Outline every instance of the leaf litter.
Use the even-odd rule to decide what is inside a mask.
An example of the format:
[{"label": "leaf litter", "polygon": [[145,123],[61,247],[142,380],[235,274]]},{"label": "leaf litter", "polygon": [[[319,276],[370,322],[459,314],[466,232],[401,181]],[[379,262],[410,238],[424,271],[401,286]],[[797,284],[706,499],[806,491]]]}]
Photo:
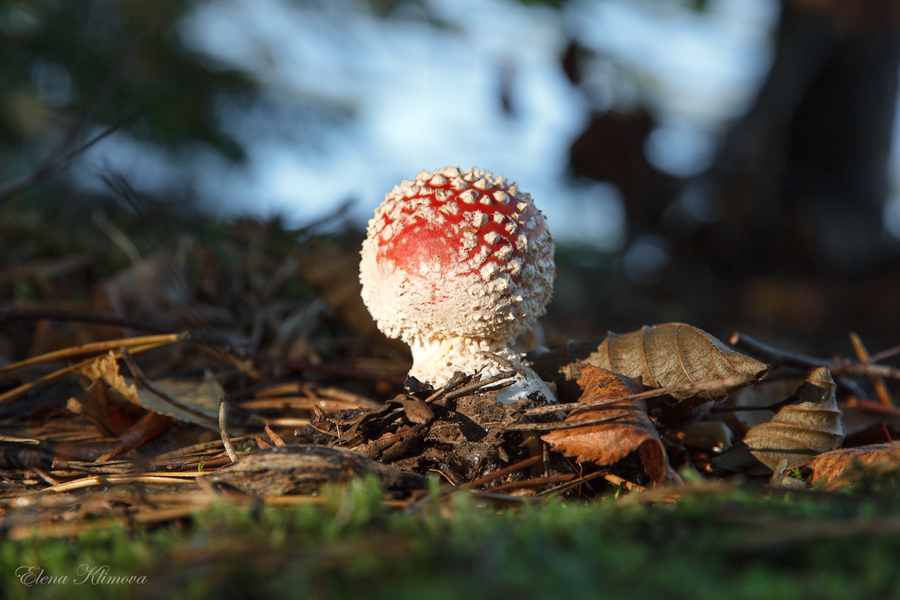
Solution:
[{"label": "leaf litter", "polygon": [[[439,476],[443,494],[466,488],[491,501],[512,502],[549,496],[600,497],[614,489],[646,490],[647,497],[669,501],[688,491],[678,472],[717,478],[724,470],[755,476],[803,469],[806,485],[841,487],[856,470],[897,468],[897,448],[891,438],[900,427],[897,410],[885,404],[883,385],[876,410],[842,381],[849,377],[893,377],[896,370],[859,355],[860,362],[783,363],[759,353],[777,369],[689,324],[669,323],[594,340],[577,341],[527,356],[543,379],[555,384],[561,404],[536,406],[531,402],[497,404],[498,382],[468,375],[439,390],[401,385],[410,364],[404,348],[378,334],[361,308],[354,254],[342,250],[352,244],[254,222],[238,223],[224,231],[224,242],[212,247],[185,236],[97,282],[81,306],[42,312],[3,308],[0,323],[36,322],[31,340],[4,336],[14,360],[0,369],[0,528],[26,537],[54,524],[128,521],[128,513],[140,512],[145,523],[187,516],[200,498],[313,498],[326,485],[366,476],[378,478],[392,501],[411,508],[424,500],[425,476]],[[844,437],[843,411],[867,416],[865,431],[881,425],[889,442],[839,447]],[[127,501],[89,505],[98,488],[111,489],[141,490]],[[745,406],[729,395],[743,387],[773,401],[767,406]],[[766,416],[751,428],[728,427],[742,411]],[[720,432],[736,445],[701,442],[697,431]],[[804,381],[782,398],[778,382],[797,380]],[[222,429],[218,419],[223,397],[230,416]],[[234,447],[236,462],[226,453],[226,441]],[[54,505],[54,494],[67,500]]]},{"label": "leaf litter", "polygon": [[806,464],[817,455],[834,449],[843,439],[842,413],[837,406],[835,396],[835,384],[826,367],[820,367],[812,372],[798,391],[774,416],[771,420],[751,428],[745,435],[743,440],[726,452],[712,461],[714,466],[727,470],[745,472],[752,475],[762,475],[772,473],[780,464],[782,471]]},{"label": "leaf litter", "polygon": [[[578,463],[589,461],[599,466],[612,465],[633,452],[637,452],[645,472],[656,485],[668,477],[673,482],[680,481],[680,477],[669,466],[664,447],[658,433],[648,415],[643,400],[637,400],[605,403],[601,408],[574,410],[566,417],[565,422],[595,419],[602,414],[603,421],[592,425],[553,431],[543,435],[541,439],[549,444],[551,449],[575,458]],[[584,378],[577,383],[585,390],[582,397],[584,402],[621,398],[641,392],[641,388],[635,380],[600,368],[587,365],[583,369]]]}]

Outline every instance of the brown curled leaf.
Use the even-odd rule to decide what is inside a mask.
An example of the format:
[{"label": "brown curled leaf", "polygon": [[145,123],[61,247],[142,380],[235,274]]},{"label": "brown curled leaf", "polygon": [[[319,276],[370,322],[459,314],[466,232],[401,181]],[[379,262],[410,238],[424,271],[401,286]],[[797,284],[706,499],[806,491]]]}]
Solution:
[{"label": "brown curled leaf", "polygon": [[780,409],[770,421],[749,429],[742,441],[712,461],[714,466],[725,470],[745,472],[751,475],[761,475],[771,473],[782,461],[786,461],[786,470],[805,464],[818,454],[831,450],[841,443],[843,436],[842,415],[835,401],[835,385],[827,368],[822,367],[813,371],[795,395],[794,400]]},{"label": "brown curled leaf", "polygon": [[[644,326],[641,330],[623,334],[610,333],[607,339],[588,357],[587,362],[641,380],[644,386],[651,388],[671,386],[700,381],[724,378],[741,373],[755,380],[763,376],[768,370],[768,365],[735,351],[713,336],[693,326],[677,323],[670,323],[654,326]],[[712,399],[720,399],[727,395],[727,390],[704,392]],[[681,400],[688,395],[675,397]]]},{"label": "brown curled leaf", "polygon": [[[640,330],[624,334],[610,333],[607,338],[575,342],[571,341],[556,350],[530,353],[527,357],[544,380],[555,382],[562,403],[576,401],[581,391],[575,382],[581,375],[581,364],[586,363],[640,380],[643,385],[650,388],[664,387],[717,379],[742,374],[747,377],[746,386],[765,376],[768,365],[735,351],[713,336],[691,325],[672,323],[645,327]],[[701,412],[714,401],[722,400],[727,394],[741,386],[695,394],[685,393],[673,396],[679,401],[674,407],[667,407],[670,414],[662,415],[664,420],[683,421]]]},{"label": "brown curled leaf", "polygon": [[[575,410],[567,417],[565,421],[606,418],[607,422],[583,427],[555,430],[540,437],[554,449],[574,458],[579,462],[591,461],[600,466],[613,464],[636,450],[646,473],[656,484],[662,481],[670,474],[665,451],[658,434],[647,414],[645,405],[641,400],[607,404],[600,409]],[[583,378],[578,382],[584,389],[582,401],[612,399],[631,395],[641,391],[639,383],[627,377],[585,364],[582,371]]]},{"label": "brown curled leaf", "polygon": [[[175,399],[181,406],[164,399],[144,387],[138,388],[131,379],[122,375],[115,355],[111,351],[106,355],[101,356],[78,371],[87,389],[99,381],[105,384],[106,399],[110,404],[117,403],[132,405],[185,422],[195,423],[217,430],[218,403],[224,391],[217,380],[194,382],[175,380],[161,380],[154,382],[153,386],[159,391]],[[71,407],[74,412],[79,412],[77,398]]]},{"label": "brown curled leaf", "polygon": [[86,387],[99,380],[106,384],[107,388],[106,393],[108,400],[140,405],[138,392],[134,384],[129,382],[120,374],[117,359],[111,350],[107,355],[103,355],[83,367],[79,374],[87,380]]},{"label": "brown curled leaf", "polygon": [[124,454],[134,449],[164,432],[168,430],[175,421],[167,416],[151,412],[149,412],[119,436],[120,443],[111,453],[100,458],[97,462],[102,462],[110,458]]},{"label": "brown curled leaf", "polygon": [[[613,333],[587,358],[586,362],[639,380],[648,388],[663,387],[723,378],[740,374],[746,375],[751,383],[763,377],[768,370],[768,365],[735,351],[710,334],[696,327],[679,323],[669,323],[655,326],[644,326],[641,330],[619,335]],[[674,396],[678,403],[669,407],[671,414],[663,417],[677,420],[686,419],[700,414],[712,404],[725,398],[733,388],[702,392],[696,395],[684,394]]]},{"label": "brown curled leaf", "polygon": [[843,448],[820,454],[807,464],[806,468],[811,471],[810,480],[813,484],[820,484],[830,482],[844,475],[856,466],[875,469],[883,468],[894,469],[900,468],[900,441],[882,444],[870,445],[853,448]]},{"label": "brown curled leaf", "polygon": [[112,404],[108,401],[109,387],[102,379],[96,379],[79,394],[70,398],[67,403],[67,408],[74,413],[81,415],[89,420],[103,433],[112,437],[116,437],[128,429],[136,420],[135,416],[128,411],[127,407]]},{"label": "brown curled leaf", "polygon": [[411,396],[407,397],[398,397],[396,401],[400,404],[410,422],[416,424],[424,424],[434,419],[435,414],[432,408],[426,403],[414,397]]}]

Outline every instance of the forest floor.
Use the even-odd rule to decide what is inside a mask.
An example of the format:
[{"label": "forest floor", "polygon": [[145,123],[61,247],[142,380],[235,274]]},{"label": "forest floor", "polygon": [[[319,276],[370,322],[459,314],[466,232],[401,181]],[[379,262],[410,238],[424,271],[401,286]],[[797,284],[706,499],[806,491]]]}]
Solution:
[{"label": "forest floor", "polygon": [[[12,201],[0,222],[0,560],[2,598],[258,597],[288,594],[322,598],[350,597],[695,598],[900,598],[900,467],[898,385],[896,322],[873,329],[873,312],[860,316],[861,330],[842,357],[834,333],[855,320],[849,308],[827,304],[829,286],[745,282],[732,288],[757,300],[748,314],[733,297],[712,313],[710,291],[699,301],[696,286],[675,298],[669,290],[624,283],[615,258],[587,248],[559,248],[555,304],[530,343],[552,349],[529,355],[544,379],[554,381],[569,415],[529,404],[501,407],[492,401],[498,390],[474,378],[451,390],[404,390],[410,362],[406,347],[380,335],[358,296],[359,233],[341,228],[339,217],[293,231],[277,220],[228,222],[133,202],[131,208],[97,202],[93,211]],[[672,361],[693,365],[691,373],[660,374]],[[827,332],[815,323],[840,312]],[[606,337],[607,328],[633,333]],[[690,323],[640,327],[669,320]]]}]

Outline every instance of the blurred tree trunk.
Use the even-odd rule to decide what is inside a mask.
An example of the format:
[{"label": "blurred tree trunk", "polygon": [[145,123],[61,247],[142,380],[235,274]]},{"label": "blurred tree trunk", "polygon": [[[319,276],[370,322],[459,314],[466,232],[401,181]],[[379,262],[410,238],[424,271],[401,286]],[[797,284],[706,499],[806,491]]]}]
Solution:
[{"label": "blurred tree trunk", "polygon": [[900,65],[900,2],[893,0],[786,0],[783,4],[773,65],[750,111],[731,128],[711,169],[687,185],[685,193],[699,193],[721,218],[697,229],[690,243],[716,266],[737,274],[815,268],[822,271],[848,273],[864,271],[891,256],[890,242],[883,229],[882,214],[890,186],[888,167],[897,102],[898,72]]}]

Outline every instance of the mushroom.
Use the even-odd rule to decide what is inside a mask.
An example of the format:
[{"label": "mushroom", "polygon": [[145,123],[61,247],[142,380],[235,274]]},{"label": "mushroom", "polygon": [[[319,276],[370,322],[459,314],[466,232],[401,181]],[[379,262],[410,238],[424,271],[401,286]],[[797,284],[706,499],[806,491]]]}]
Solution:
[{"label": "mushroom", "polygon": [[529,194],[520,191],[517,184],[472,167],[463,172],[458,167],[446,167],[430,173],[424,170],[412,181],[405,180],[388,194],[368,224],[367,238],[362,246],[360,272],[363,299],[381,331],[391,338],[400,338],[411,347],[414,362],[410,375],[436,388],[445,385],[454,373],[496,375],[507,370],[506,360],[518,370],[515,383],[501,391],[497,400],[506,403],[541,396],[555,403],[554,394],[510,346],[517,336],[528,331],[543,313],[551,295],[555,271],[553,242],[543,215],[534,205]]}]

